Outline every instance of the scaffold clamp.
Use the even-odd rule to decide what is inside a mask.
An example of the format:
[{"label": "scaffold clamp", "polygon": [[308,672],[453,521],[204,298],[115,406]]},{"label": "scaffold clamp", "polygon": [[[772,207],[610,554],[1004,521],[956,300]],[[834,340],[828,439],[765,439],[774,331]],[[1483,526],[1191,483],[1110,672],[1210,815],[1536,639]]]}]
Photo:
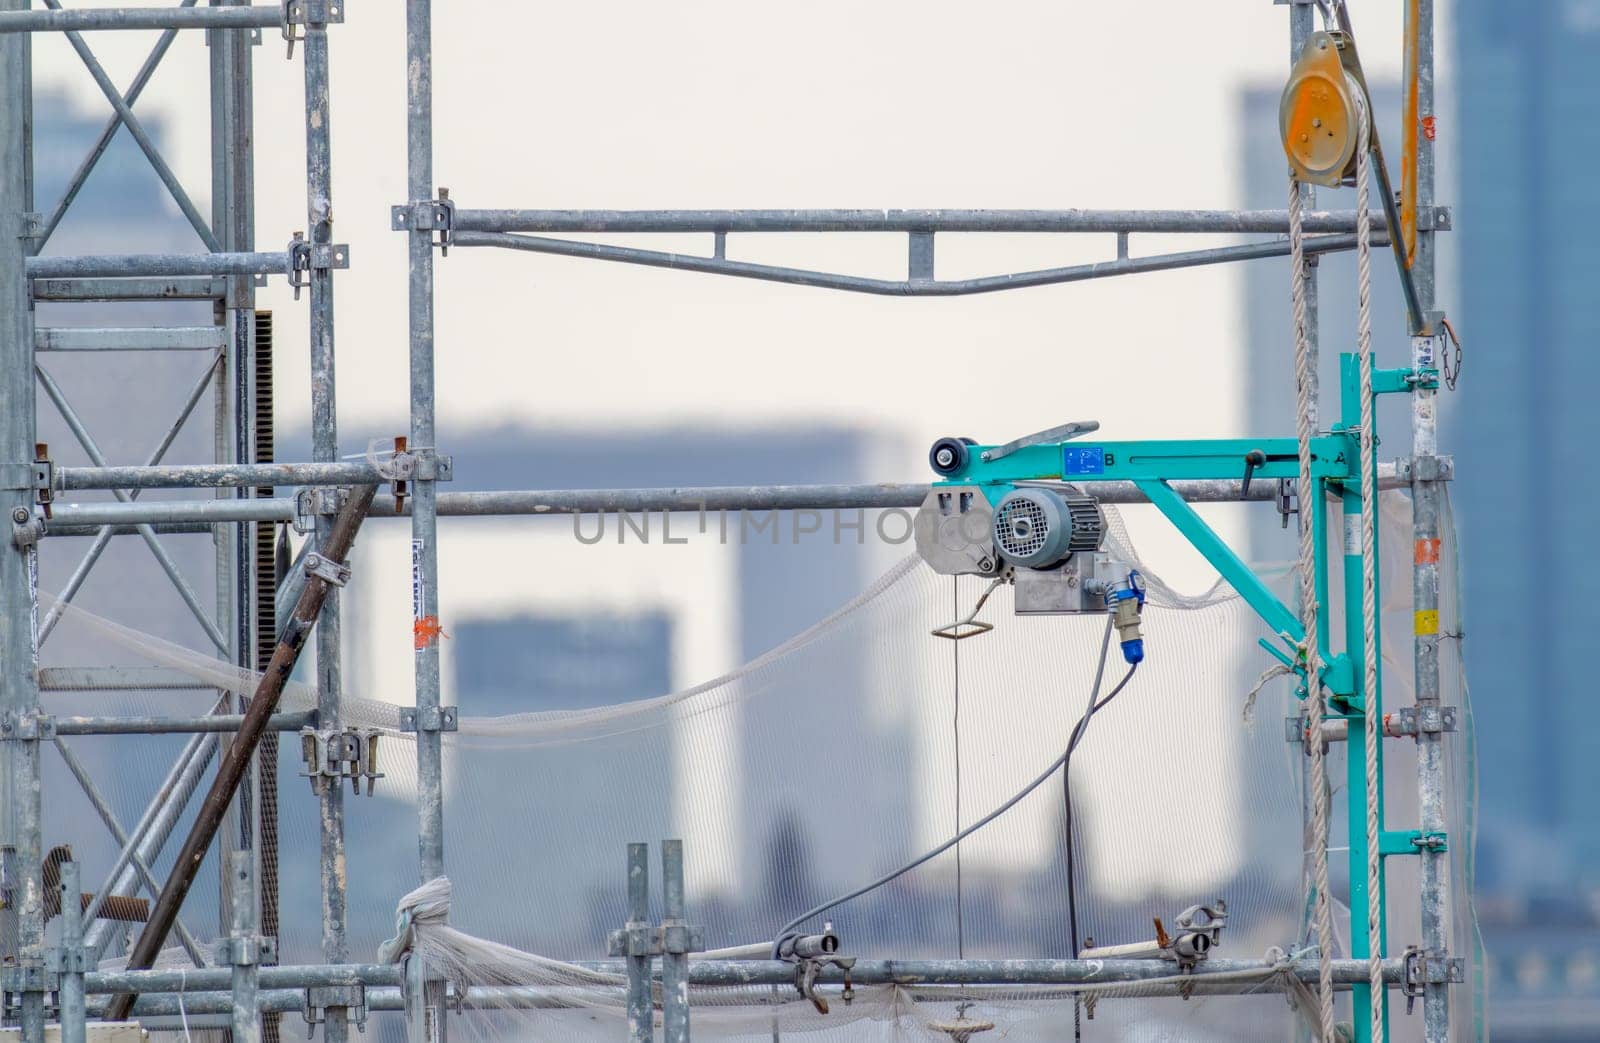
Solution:
[{"label": "scaffold clamp", "polygon": [[364,984],[357,983],[353,985],[323,986],[314,986],[306,988],[302,1006],[302,1015],[307,1027],[308,1038],[314,1038],[316,1026],[325,1023],[328,1009],[343,1009],[347,1011],[349,1019],[361,1032],[365,1032],[368,1009]]},{"label": "scaffold clamp", "polygon": [[344,587],[352,574],[351,566],[335,561],[319,554],[311,553],[306,556],[304,568],[307,575],[316,576],[337,587]]},{"label": "scaffold clamp", "polygon": [[426,709],[421,712],[419,721],[419,709],[414,707],[404,707],[399,710],[401,732],[458,731],[458,720],[456,707],[450,706],[441,706]]},{"label": "scaffold clamp", "polygon": [[453,202],[449,198],[448,188],[439,187],[437,199],[416,201],[391,207],[391,229],[395,231],[429,231],[439,233],[431,242],[441,248],[441,256],[448,256],[453,224]]},{"label": "scaffold clamp", "polygon": [[286,42],[286,59],[292,59],[295,43],[304,39],[304,27],[310,26],[342,23],[344,19],[343,0],[280,0],[281,15],[280,28],[283,38]]}]

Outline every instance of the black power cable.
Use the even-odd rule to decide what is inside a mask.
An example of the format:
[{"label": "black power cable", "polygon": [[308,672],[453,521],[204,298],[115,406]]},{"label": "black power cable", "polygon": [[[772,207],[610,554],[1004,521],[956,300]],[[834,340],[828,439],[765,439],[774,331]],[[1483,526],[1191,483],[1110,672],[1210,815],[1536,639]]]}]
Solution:
[{"label": "black power cable", "polygon": [[[1062,773],[1065,825],[1064,839],[1067,882],[1070,940],[1073,959],[1078,959],[1080,952],[1080,939],[1078,934],[1075,847],[1073,836],[1073,812],[1070,774],[1072,757],[1082,739],[1093,716],[1111,702],[1122,690],[1137,667],[1135,662],[1124,679],[1103,698],[1098,700],[1099,674],[1084,714],[1079,720],[1070,737],[1062,762]],[[1100,660],[1102,671],[1105,661],[1106,649],[1103,645]],[[1109,624],[1106,637],[1108,644],[1110,629]]]},{"label": "black power cable", "polygon": [[1072,734],[1067,750],[1021,790],[986,815],[938,846],[868,884],[815,906],[790,921],[781,928],[773,944],[774,959],[778,957],[782,943],[799,925],[812,918],[883,886],[943,853],[1004,814],[1041,785],[1068,762],[1083,732],[1088,719],[1124,689],[1137,670],[1136,662],[1105,697],[1093,703]]}]

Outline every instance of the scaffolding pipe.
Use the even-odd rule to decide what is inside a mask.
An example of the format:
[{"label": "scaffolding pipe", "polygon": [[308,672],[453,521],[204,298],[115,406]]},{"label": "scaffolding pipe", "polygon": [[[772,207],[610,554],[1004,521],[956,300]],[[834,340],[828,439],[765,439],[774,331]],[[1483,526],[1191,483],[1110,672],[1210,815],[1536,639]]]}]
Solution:
[{"label": "scaffolding pipe", "polygon": [[259,920],[252,863],[252,851],[234,851],[229,858],[231,929],[229,943],[231,962],[231,1004],[232,1014],[231,1037],[233,1043],[262,1043],[261,1020],[258,1008],[260,967]]},{"label": "scaffolding pipe", "polygon": [[0,12],[0,34],[52,31],[145,30],[154,29],[255,29],[282,26],[284,9],[279,5],[256,5],[239,7],[119,8],[96,8],[61,10],[17,10]]},{"label": "scaffolding pipe", "polygon": [[[1174,978],[1177,969],[1168,961],[1041,959],[896,960],[857,959],[849,975],[854,985],[895,984],[908,986],[973,985],[1116,985]],[[225,967],[202,969],[89,972],[85,977],[86,991],[93,996],[137,991],[142,997],[226,991],[231,987],[231,971]],[[397,964],[263,966],[258,985],[264,990],[333,986],[402,987],[405,971]],[[687,979],[694,986],[794,985],[795,965],[784,961],[740,961],[690,960]],[[1268,976],[1284,965],[1257,959],[1212,958],[1200,963],[1188,977],[1197,986],[1210,977]],[[1366,960],[1334,959],[1334,982],[1345,985],[1365,982],[1368,968]],[[621,978],[625,973],[623,960],[576,961],[573,966]],[[1314,985],[1318,972],[1315,958],[1293,961],[1282,972]],[[1383,964],[1384,979],[1393,986],[1404,982],[1404,958],[1387,958]],[[818,969],[818,982],[831,984],[844,982],[844,971],[832,965]],[[1253,992],[1265,988],[1260,982],[1239,982],[1239,988]]]},{"label": "scaffolding pipe", "polygon": [[[533,210],[456,208],[450,222],[453,231],[538,233],[693,233],[874,232],[927,233],[956,232],[1055,233],[1214,233],[1219,234],[1288,233],[1287,210],[1136,210],[856,209],[664,210]],[[1355,232],[1355,211],[1306,212],[1303,225],[1307,232]],[[1382,212],[1372,213],[1373,229],[1381,231],[1387,227]]]},{"label": "scaffolding pipe", "polygon": [[[144,735],[234,733],[240,730],[245,719],[243,714],[218,714],[178,717],[146,716],[133,717],[91,716],[56,717],[54,723],[57,736],[86,735]],[[317,725],[319,717],[316,709],[271,715],[264,726],[268,731],[289,732]]]},{"label": "scaffolding pipe", "polygon": [[[1439,649],[1439,559],[1441,551],[1442,470],[1438,465],[1437,390],[1418,386],[1412,393],[1413,472],[1413,567],[1415,706],[1419,724],[1418,749],[1419,830],[1443,835],[1447,827],[1444,791],[1445,770]],[[1423,121],[1434,118],[1434,0],[1416,0],[1407,4],[1408,32],[1415,33],[1417,118],[1402,128],[1407,140],[1415,145],[1416,203],[1420,214],[1433,204],[1435,188],[1435,148],[1431,136],[1423,132]],[[1427,956],[1442,961],[1451,955],[1449,855],[1441,849],[1425,848],[1418,851],[1422,945]],[[1419,225],[1411,273],[1423,315],[1435,326],[1436,247],[1433,229]],[[1429,1043],[1445,1043],[1450,1037],[1449,987],[1445,982],[1429,980],[1423,984],[1424,1039]],[[1412,366],[1419,372],[1438,369],[1437,336],[1412,337]]]},{"label": "scaffolding pipe", "polygon": [[[307,224],[312,250],[332,248],[334,223],[331,164],[331,120],[328,31],[325,19],[330,4],[308,4],[304,41]],[[338,460],[336,405],[334,297],[333,267],[313,267],[308,276],[312,448],[315,463],[332,464]],[[348,958],[344,788],[338,784],[322,786],[317,795],[320,840],[321,954],[326,963],[342,963]],[[317,710],[324,727],[340,727],[342,696],[342,669],[340,591],[329,587],[321,604],[316,636]],[[324,1012],[324,1043],[347,1043],[349,1014],[344,1006],[329,1005]],[[315,520],[318,546],[334,547],[334,517],[320,513]]]},{"label": "scaffolding pipe", "polygon": [[[877,483],[840,485],[769,485],[596,490],[522,490],[446,493],[437,496],[437,515],[454,517],[597,514],[655,512],[694,514],[725,511],[852,510],[908,509],[920,506],[932,486],[924,483]],[[203,525],[251,521],[292,522],[297,518],[294,499],[279,498],[250,500],[147,501],[136,504],[92,503],[55,503],[54,518],[45,535],[74,534],[88,526],[143,524]],[[1257,481],[1245,495],[1238,480],[1172,480],[1171,487],[1190,503],[1253,502],[1272,501],[1276,496],[1276,483]],[[1094,495],[1099,502],[1117,504],[1146,503],[1148,498],[1133,482],[1095,482]],[[1393,463],[1379,467],[1379,489],[1407,488],[1411,482],[1404,469]],[[412,514],[411,497],[396,511],[393,496],[377,496],[373,503],[374,520]]]},{"label": "scaffolding pipe", "polygon": [[[35,451],[35,396],[32,382],[33,314],[28,298],[22,215],[32,211],[29,126],[31,40],[24,36],[0,35],[0,232],[0,412],[0,515],[12,522],[25,519],[35,500],[31,480]],[[0,959],[40,970],[44,936],[39,739],[36,731],[25,737],[15,727],[0,735],[0,774],[9,795],[0,805],[0,867],[10,892],[0,909]],[[0,549],[0,712],[15,720],[29,719],[39,712],[34,631],[37,546],[18,546],[8,541]],[[23,1043],[43,1043],[45,995],[41,988],[21,990],[19,1017]],[[28,0],[0,0],[0,19],[28,17]]]},{"label": "scaffolding pipe", "polygon": [[[290,253],[281,252],[227,252],[192,254],[140,254],[31,257],[27,260],[26,273],[28,279],[101,278],[251,275],[283,275],[291,268]],[[231,10],[235,8],[203,8],[196,11]]]}]

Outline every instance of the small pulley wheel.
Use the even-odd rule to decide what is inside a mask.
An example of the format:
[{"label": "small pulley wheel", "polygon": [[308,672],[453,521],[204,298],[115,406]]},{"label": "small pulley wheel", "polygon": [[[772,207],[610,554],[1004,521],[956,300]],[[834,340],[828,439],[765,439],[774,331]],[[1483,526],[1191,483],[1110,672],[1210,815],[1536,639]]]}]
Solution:
[{"label": "small pulley wheel", "polygon": [[947,476],[959,473],[967,466],[970,456],[968,445],[972,443],[970,439],[944,437],[934,442],[929,452],[929,464],[936,473]]}]

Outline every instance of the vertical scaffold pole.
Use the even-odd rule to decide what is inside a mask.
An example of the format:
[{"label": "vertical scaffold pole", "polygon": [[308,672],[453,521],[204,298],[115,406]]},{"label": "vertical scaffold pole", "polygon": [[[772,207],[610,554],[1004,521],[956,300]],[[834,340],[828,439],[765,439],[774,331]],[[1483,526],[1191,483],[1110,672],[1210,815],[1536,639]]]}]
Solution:
[{"label": "vertical scaffold pole", "polygon": [[[338,456],[335,365],[333,270],[330,260],[315,260],[316,248],[331,246],[334,215],[331,200],[331,107],[329,101],[328,0],[308,3],[304,48],[308,233],[314,257],[309,274],[313,460],[332,463]],[[323,960],[342,964],[348,957],[346,930],[346,868],[343,789],[335,779],[319,793]],[[337,727],[341,715],[342,677],[339,591],[330,588],[317,623],[318,712],[322,728]],[[345,1043],[348,1034],[347,1011],[341,1007],[329,1007],[324,1030],[326,1043]],[[332,514],[319,512],[317,519],[318,545],[325,545],[333,523]]]},{"label": "vertical scaffold pole", "polygon": [[[436,628],[438,608],[436,487],[432,479],[419,476],[414,485],[412,513],[414,603],[415,693],[418,721],[419,851],[421,878],[428,879],[444,874],[441,743],[439,730],[440,670]],[[434,366],[434,288],[432,230],[413,226],[409,238],[409,299],[411,418],[410,445],[421,454],[431,454],[435,443]],[[431,92],[431,0],[408,0],[408,196],[413,209],[430,201],[432,176]]]},{"label": "vertical scaffold pole", "polygon": [[[1414,666],[1418,737],[1419,827],[1426,836],[1445,832],[1443,743],[1439,651],[1439,605],[1440,501],[1436,390],[1418,387],[1412,396]],[[1406,105],[1415,121],[1402,129],[1415,146],[1417,186],[1416,212],[1430,215],[1435,195],[1434,112],[1434,0],[1408,0],[1406,11],[1406,90],[1416,89],[1416,106]],[[1422,940],[1428,957],[1447,958],[1450,949],[1448,855],[1445,851],[1424,847],[1419,851],[1420,863]],[[1430,325],[1435,324],[1436,277],[1433,220],[1420,220],[1412,272],[1422,310]],[[1429,980],[1423,991],[1424,1035],[1428,1043],[1444,1043],[1449,1037],[1448,985]],[[1436,331],[1429,329],[1412,338],[1412,366],[1419,372],[1437,369]]]},{"label": "vertical scaffold pole", "polygon": [[80,871],[77,862],[67,861],[60,866],[59,888],[61,916],[60,960],[61,978],[59,988],[61,1043],[86,1043],[86,1003],[84,975],[83,930]]},{"label": "vertical scaffold pole", "polygon": [[661,979],[662,983],[663,1037],[665,1043],[690,1043],[690,1018],[688,984],[688,954],[671,942],[669,935],[683,932],[686,927],[685,890],[683,843],[682,839],[666,839],[662,841],[663,893],[663,916],[662,929],[663,947]]},{"label": "vertical scaffold pole", "polygon": [[258,1013],[259,961],[260,950],[259,925],[251,851],[241,851],[232,853],[229,859],[231,901],[232,991],[232,1013],[231,1030],[233,1043],[261,1043],[260,1019]]},{"label": "vertical scaffold pole", "polygon": [[[38,733],[14,725],[35,718],[39,709],[34,640],[33,547],[18,547],[10,537],[14,521],[27,519],[33,503],[32,481],[34,453],[33,317],[25,270],[27,216],[30,209],[28,157],[29,33],[0,33],[0,224],[0,512],[6,537],[0,551],[0,712],[13,726],[0,735],[0,776],[7,788],[0,803],[0,883],[9,890],[3,897],[4,955],[25,969],[42,967],[44,931],[41,865],[41,797]],[[21,1025],[24,1043],[43,1041],[44,992],[24,989],[21,998]],[[0,11],[27,9],[28,0],[0,0]]]},{"label": "vertical scaffold pole", "polygon": [[[422,881],[445,874],[438,611],[437,494],[432,467],[422,467],[412,488],[412,544],[419,868]],[[424,461],[435,451],[434,306],[433,236],[431,222],[423,228],[414,219],[408,223],[408,305],[410,352],[410,448]],[[432,140],[431,0],[407,0],[407,197],[413,215],[433,197]],[[437,1040],[447,1039],[443,981],[428,981],[423,1005],[439,1013],[430,1030]]]},{"label": "vertical scaffold pole", "polygon": [[[651,956],[644,954],[635,954],[633,945],[627,950],[627,1014],[629,1043],[653,1043],[653,1005],[651,991]],[[648,844],[631,842],[628,846],[627,872],[628,920],[625,935],[631,939],[637,932],[649,929],[649,871]]]}]

